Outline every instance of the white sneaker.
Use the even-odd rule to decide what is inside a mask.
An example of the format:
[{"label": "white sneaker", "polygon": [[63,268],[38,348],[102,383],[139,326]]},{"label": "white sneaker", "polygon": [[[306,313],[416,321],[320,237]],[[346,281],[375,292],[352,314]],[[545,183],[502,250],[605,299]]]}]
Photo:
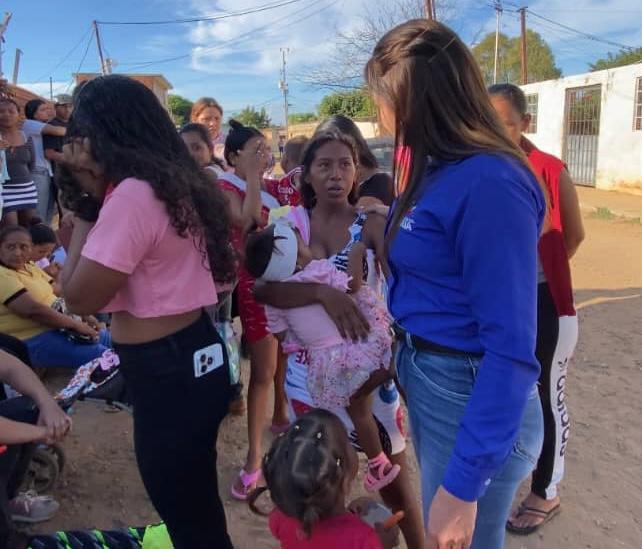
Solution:
[{"label": "white sneaker", "polygon": [[38,496],[35,492],[29,491],[21,494],[9,501],[8,505],[10,514],[12,519],[17,522],[32,523],[37,523],[49,520],[55,515],[61,505],[51,496]]}]

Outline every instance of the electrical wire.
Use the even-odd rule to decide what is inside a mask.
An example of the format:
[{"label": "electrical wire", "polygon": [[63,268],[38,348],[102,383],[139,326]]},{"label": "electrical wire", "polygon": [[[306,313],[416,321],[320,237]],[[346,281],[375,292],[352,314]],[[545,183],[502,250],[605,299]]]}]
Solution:
[{"label": "electrical wire", "polygon": [[[273,28],[275,24],[280,23],[291,17],[300,14],[314,5],[310,4],[301,9],[271,21],[266,24],[252,29],[234,38],[210,47],[204,48],[198,51],[200,55],[252,40],[256,38],[257,34],[267,29]],[[132,63],[120,63],[121,66],[130,66],[130,70],[145,68],[158,64],[168,63],[192,57],[194,52],[189,53],[169,58],[146,62]],[[335,0],[321,8],[298,19],[288,22],[289,25],[293,25],[309,18],[337,4],[341,0]]]},{"label": "electrical wire", "polygon": [[[94,30],[92,27],[91,31],[92,31],[87,44],[85,51],[81,60],[74,74],[78,74],[80,71],[85,61],[87,56],[94,37]],[[72,85],[74,81],[73,76],[72,79],[66,88],[66,92],[68,92]]]},{"label": "electrical wire", "polygon": [[43,82],[46,78],[50,76],[64,63],[68,60],[68,59],[85,40],[87,37],[88,33],[92,32],[92,27],[90,26],[80,39],[72,48],[62,59],[61,61],[56,64],[53,68],[47,71],[41,76],[37,79],[33,81],[36,83]]},{"label": "electrical wire", "polygon": [[287,0],[282,2],[266,4],[245,10],[234,12],[225,13],[220,15],[183,19],[151,21],[96,21],[101,25],[155,25],[178,24],[213,21],[230,18],[267,11],[299,2],[303,0]]},{"label": "electrical wire", "polygon": [[598,36],[582,31],[547,18],[527,9],[527,13],[534,17],[547,22],[588,39],[617,47],[621,49],[632,51],[636,49],[631,46],[605,39],[601,38]]}]

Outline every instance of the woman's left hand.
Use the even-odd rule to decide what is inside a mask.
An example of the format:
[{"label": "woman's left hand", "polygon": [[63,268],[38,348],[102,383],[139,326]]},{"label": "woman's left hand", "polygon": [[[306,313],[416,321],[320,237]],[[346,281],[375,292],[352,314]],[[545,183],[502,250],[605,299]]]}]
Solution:
[{"label": "woman's left hand", "polygon": [[68,143],[63,146],[63,158],[62,162],[67,166],[82,189],[89,194],[97,199],[101,202],[104,198],[107,186],[102,167],[93,157],[89,138],[77,138]]},{"label": "woman's left hand", "polygon": [[440,486],[432,501],[428,515],[428,522],[426,530],[426,549],[467,549],[471,546],[477,511],[477,502],[467,502],[454,496]]},{"label": "woman's left hand", "polygon": [[69,432],[72,426],[72,420],[58,405],[52,398],[49,402],[40,406],[40,413],[38,421],[38,425],[45,427],[47,432],[46,443],[51,444],[55,442],[60,442]]}]

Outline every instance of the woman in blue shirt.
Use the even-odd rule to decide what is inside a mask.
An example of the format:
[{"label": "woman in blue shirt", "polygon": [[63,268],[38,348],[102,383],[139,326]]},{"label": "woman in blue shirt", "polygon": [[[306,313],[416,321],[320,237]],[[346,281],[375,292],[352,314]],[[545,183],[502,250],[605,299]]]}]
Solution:
[{"label": "woman in blue shirt", "polygon": [[397,323],[399,376],[406,390],[414,440],[421,471],[428,548],[433,549],[498,549],[503,546],[505,525],[515,491],[534,466],[542,443],[542,415],[535,384],[540,369],[535,356],[536,318],[537,244],[546,210],[545,197],[522,152],[509,139],[496,117],[472,53],[450,29],[431,20],[412,20],[392,30],[379,41],[365,72],[384,126],[394,134],[398,150],[394,177],[399,195],[388,222],[389,308]]}]

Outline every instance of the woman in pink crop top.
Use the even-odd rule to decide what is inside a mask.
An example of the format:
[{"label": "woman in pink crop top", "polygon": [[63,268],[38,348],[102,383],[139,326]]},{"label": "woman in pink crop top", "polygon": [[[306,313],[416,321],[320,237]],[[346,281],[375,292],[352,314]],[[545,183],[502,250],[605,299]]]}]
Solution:
[{"label": "woman in pink crop top", "polygon": [[74,229],[62,278],[67,305],[74,313],[87,314],[102,311],[113,313],[112,335],[129,393],[134,401],[134,438],[137,460],[143,482],[177,549],[231,548],[223,507],[218,494],[215,451],[218,428],[227,411],[231,390],[225,345],[202,309],[217,302],[215,282],[231,281],[236,266],[230,245],[226,207],[221,191],[211,185],[190,156],[165,110],[148,88],[126,77],[113,75],[87,82],[75,94],[73,116],[67,130],[72,142],[64,147],[65,161],[58,178],[66,207],[75,213]]}]

